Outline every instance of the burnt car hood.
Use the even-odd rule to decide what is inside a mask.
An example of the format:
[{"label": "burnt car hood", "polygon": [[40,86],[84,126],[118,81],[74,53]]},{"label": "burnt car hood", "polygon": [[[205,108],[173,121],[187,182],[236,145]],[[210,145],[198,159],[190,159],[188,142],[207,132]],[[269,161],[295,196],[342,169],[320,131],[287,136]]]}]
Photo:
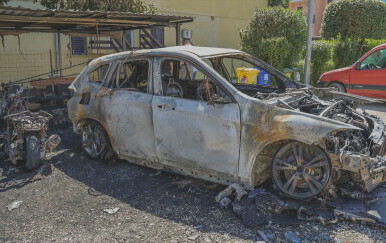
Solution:
[{"label": "burnt car hood", "polygon": [[[384,136],[384,123],[380,118],[371,115],[359,108],[359,104],[383,103],[380,100],[343,93],[327,88],[321,88],[305,87],[300,89],[291,89],[284,93],[271,95],[264,100],[268,104],[288,110],[294,115],[294,119],[314,120],[316,125],[322,127],[335,127],[337,132],[342,132],[342,130],[347,130],[356,131],[349,134],[342,135],[339,139],[341,139],[340,143],[352,143],[354,139],[357,143],[349,146],[351,152],[355,152],[372,155],[385,155],[379,154],[380,148],[384,144],[379,144]],[[338,149],[331,148],[335,153],[339,153]],[[336,147],[343,148],[345,144],[340,144]],[[331,140],[337,140],[333,137],[330,137]],[[378,142],[378,147],[375,146]]]},{"label": "burnt car hood", "polygon": [[366,97],[347,93],[343,93],[330,88],[321,88],[307,87],[307,88],[316,94],[326,99],[341,99],[356,102],[363,104],[382,103],[386,102],[384,101],[379,99],[371,98]]}]

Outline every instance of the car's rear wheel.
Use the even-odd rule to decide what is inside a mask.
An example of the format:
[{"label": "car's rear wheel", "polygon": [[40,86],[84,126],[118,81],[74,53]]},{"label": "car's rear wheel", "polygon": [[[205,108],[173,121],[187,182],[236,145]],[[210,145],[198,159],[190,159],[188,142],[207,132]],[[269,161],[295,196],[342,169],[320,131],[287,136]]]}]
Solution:
[{"label": "car's rear wheel", "polygon": [[32,134],[28,134],[26,137],[26,161],[25,166],[27,170],[32,170],[37,168],[41,165],[42,161],[41,158],[40,143],[38,137]]},{"label": "car's rear wheel", "polygon": [[272,168],[272,178],[279,190],[287,196],[298,199],[305,199],[316,196],[326,188],[330,181],[331,177],[331,164],[329,159],[325,152],[319,147],[315,145],[308,145],[304,143],[295,141],[296,142],[291,142],[283,146],[276,154],[273,159]]},{"label": "car's rear wheel", "polygon": [[343,85],[343,84],[335,82],[331,84],[328,86],[334,88],[340,92],[341,92],[345,93],[346,91],[344,86]]},{"label": "car's rear wheel", "polygon": [[112,148],[107,135],[104,129],[101,125],[96,122],[90,121],[83,125],[82,130],[82,146],[87,155],[91,158],[96,159],[100,159],[105,161],[109,163],[114,163],[116,159],[116,155]]}]

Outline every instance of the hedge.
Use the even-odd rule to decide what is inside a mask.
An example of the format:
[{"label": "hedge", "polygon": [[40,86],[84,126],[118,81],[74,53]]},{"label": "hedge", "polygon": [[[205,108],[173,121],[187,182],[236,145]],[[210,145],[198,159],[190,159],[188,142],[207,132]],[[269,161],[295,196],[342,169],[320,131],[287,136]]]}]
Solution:
[{"label": "hedge", "polygon": [[323,72],[329,71],[328,68],[332,58],[332,51],[334,44],[334,43],[330,41],[326,41],[320,40],[322,41],[313,41],[312,48],[312,54],[311,71],[312,69],[311,78],[311,83],[313,86]]},{"label": "hedge", "polygon": [[337,38],[344,40],[349,39],[360,39],[362,40],[366,38],[379,39],[386,38],[386,3],[379,0],[340,0],[328,4],[324,14],[322,26],[322,35],[324,39]]},{"label": "hedge", "polygon": [[285,67],[284,65],[284,61],[286,61],[282,58],[288,56],[289,52],[290,46],[286,38],[282,37],[275,37],[277,38],[263,39],[261,42],[261,48],[259,54],[259,58],[270,64],[274,64],[275,67],[281,69]]},{"label": "hedge", "polygon": [[378,45],[386,43],[386,39],[381,40],[365,39],[364,42],[349,39],[342,41],[338,42],[334,45],[333,52],[333,61],[335,64],[335,68],[339,68],[349,66],[353,64],[361,57],[366,53]]}]

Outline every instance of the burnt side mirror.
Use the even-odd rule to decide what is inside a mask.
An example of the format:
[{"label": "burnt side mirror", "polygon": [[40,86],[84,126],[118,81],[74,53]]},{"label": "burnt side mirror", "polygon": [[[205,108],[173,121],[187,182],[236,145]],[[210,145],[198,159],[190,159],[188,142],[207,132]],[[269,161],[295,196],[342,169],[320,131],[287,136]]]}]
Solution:
[{"label": "burnt side mirror", "polygon": [[228,96],[222,97],[217,96],[219,95],[214,95],[212,96],[210,101],[213,103],[218,104],[227,104],[232,103],[232,101]]}]

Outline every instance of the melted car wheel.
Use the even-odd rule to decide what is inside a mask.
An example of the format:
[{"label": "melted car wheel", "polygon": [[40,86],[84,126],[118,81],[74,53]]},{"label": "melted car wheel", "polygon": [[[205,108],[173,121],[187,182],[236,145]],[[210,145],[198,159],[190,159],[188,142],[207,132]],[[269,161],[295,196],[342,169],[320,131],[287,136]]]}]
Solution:
[{"label": "melted car wheel", "polygon": [[87,155],[94,159],[100,159],[105,152],[108,141],[104,129],[100,125],[95,122],[89,122],[83,126],[82,133],[82,146]]},{"label": "melted car wheel", "polygon": [[299,142],[291,142],[282,147],[276,154],[273,159],[272,170],[272,177],[274,182],[282,193],[290,197],[300,199],[305,199],[315,196],[325,189],[330,181],[331,175],[331,164],[329,158],[320,147]]}]

